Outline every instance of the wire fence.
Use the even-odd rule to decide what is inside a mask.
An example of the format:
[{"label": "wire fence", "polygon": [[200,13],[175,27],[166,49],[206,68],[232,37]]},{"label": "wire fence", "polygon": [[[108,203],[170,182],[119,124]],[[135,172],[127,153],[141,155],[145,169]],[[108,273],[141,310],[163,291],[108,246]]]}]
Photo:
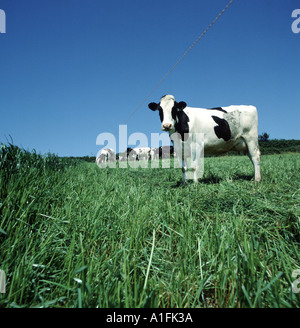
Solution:
[{"label": "wire fence", "polygon": [[131,113],[126,120],[124,124],[127,124],[128,122],[137,111],[146,101],[162,83],[171,73],[179,64],[184,58],[194,47],[204,36],[212,27],[231,5],[234,1],[235,0],[230,0],[229,2],[224,8],[215,18],[206,28],[202,33],[192,44],[178,60],[171,68],[156,85],[148,94],[143,100]]}]

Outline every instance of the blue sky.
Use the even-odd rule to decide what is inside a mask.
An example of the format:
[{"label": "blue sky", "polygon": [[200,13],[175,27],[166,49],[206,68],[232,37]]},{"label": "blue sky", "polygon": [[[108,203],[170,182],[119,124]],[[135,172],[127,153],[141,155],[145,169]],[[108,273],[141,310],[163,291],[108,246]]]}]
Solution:
[{"label": "blue sky", "polygon": [[300,99],[299,95],[300,57],[300,35],[292,32],[291,25],[294,20],[291,16],[293,10],[300,7],[299,0],[236,0],[227,11],[142,106],[128,119],[130,115],[209,24],[230,0],[25,0],[1,0],[0,7],[6,14],[6,34],[0,34],[0,142],[5,142],[11,135],[15,144],[30,150],[35,148],[39,153],[51,152],[63,156],[94,155],[103,147],[95,144],[98,134],[109,131],[118,137],[119,124],[128,124],[128,136],[135,132],[143,132],[150,138],[150,133],[161,133],[158,114],[148,110],[147,103],[158,100],[163,94],[173,94],[178,101],[185,101],[191,107],[212,107],[239,104],[255,105],[259,112],[259,133],[268,132],[271,138],[299,139]]}]

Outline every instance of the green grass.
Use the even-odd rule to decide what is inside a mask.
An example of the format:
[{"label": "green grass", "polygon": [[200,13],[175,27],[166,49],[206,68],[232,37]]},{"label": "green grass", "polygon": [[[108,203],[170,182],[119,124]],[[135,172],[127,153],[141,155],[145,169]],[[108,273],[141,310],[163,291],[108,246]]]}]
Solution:
[{"label": "green grass", "polygon": [[183,186],[176,183],[182,179],[181,169],[99,169],[95,164],[58,158],[51,154],[48,158],[35,154],[35,164],[25,166],[23,157],[29,161],[31,154],[18,151],[7,160],[2,151],[0,178],[1,183],[0,204],[0,268],[6,272],[6,294],[0,294],[0,307],[235,307],[300,307],[299,295],[291,292],[292,272],[300,267],[299,178],[300,161],[299,154],[271,155],[262,157],[262,183],[256,184],[250,180],[253,175],[253,168],[247,156],[205,158],[205,173],[202,183]]}]

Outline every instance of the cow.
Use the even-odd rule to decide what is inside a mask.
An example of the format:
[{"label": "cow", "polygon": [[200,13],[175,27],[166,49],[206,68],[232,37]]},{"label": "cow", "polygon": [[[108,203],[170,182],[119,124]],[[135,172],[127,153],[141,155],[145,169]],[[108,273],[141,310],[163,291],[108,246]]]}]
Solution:
[{"label": "cow", "polygon": [[112,149],[106,148],[108,149],[102,149],[100,153],[101,154],[96,157],[96,164],[99,166],[103,166],[100,164],[111,162],[115,162],[116,160],[116,156],[114,150]]},{"label": "cow", "polygon": [[150,156],[151,148],[149,147],[145,147],[141,148],[135,148],[130,152],[136,155],[136,160],[149,160],[151,155]]},{"label": "cow", "polygon": [[159,148],[159,153],[161,158],[164,159],[168,159],[170,158],[173,153],[174,155],[174,147],[172,146],[162,146],[160,147]]},{"label": "cow", "polygon": [[[168,131],[173,142],[176,154],[181,163],[183,175],[183,182],[186,183],[186,173],[187,169],[186,158],[191,157],[191,168],[194,173],[193,178],[194,182],[198,183],[198,173],[201,154],[218,154],[225,153],[231,150],[240,151],[248,155],[254,167],[255,173],[254,179],[257,183],[261,180],[260,165],[260,152],[258,142],[258,119],[256,107],[243,105],[233,105],[226,107],[216,107],[208,109],[188,107],[184,101],[176,102],[173,95],[166,95],[161,98],[159,103],[149,103],[148,106],[152,111],[158,111],[160,117],[162,131]],[[199,140],[194,136],[198,134],[203,135],[203,142],[199,142]],[[183,148],[185,148],[183,157]]]},{"label": "cow", "polygon": [[159,155],[156,149],[155,148],[151,148],[150,151],[150,156],[151,160],[154,160],[159,159]]},{"label": "cow", "polygon": [[123,153],[118,153],[117,158],[120,161],[118,162],[131,160],[136,160],[137,155],[135,151],[132,148],[128,147],[127,147],[126,151],[122,152]]}]

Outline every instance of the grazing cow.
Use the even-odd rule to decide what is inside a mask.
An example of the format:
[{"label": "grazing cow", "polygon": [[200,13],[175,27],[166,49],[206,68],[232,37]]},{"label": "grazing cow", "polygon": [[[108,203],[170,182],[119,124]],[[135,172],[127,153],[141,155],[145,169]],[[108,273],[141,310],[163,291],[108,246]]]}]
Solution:
[{"label": "grazing cow", "polygon": [[126,151],[123,152],[118,154],[118,158],[119,162],[123,161],[132,160],[136,160],[136,153],[132,148],[128,147],[127,147]]},{"label": "grazing cow", "polygon": [[151,160],[154,160],[159,159],[158,153],[155,148],[151,148],[150,152],[150,156]]},{"label": "grazing cow", "polygon": [[100,153],[101,154],[97,156],[96,161],[97,165],[100,166],[101,166],[101,164],[110,162],[114,162],[116,161],[116,157],[115,153],[113,149],[108,149],[108,148],[106,149],[102,149]]},{"label": "grazing cow", "polygon": [[[163,131],[168,131],[174,143],[174,147],[182,166],[183,178],[184,184],[186,181],[186,172],[187,168],[186,161],[186,157],[191,157],[191,168],[194,173],[193,179],[196,183],[198,180],[198,175],[200,156],[203,151],[207,154],[218,154],[225,153],[231,150],[242,151],[248,155],[254,166],[255,172],[255,182],[261,181],[260,166],[260,153],[258,143],[258,126],[257,109],[253,106],[249,106],[241,105],[237,106],[219,107],[208,109],[187,107],[186,102],[176,102],[174,96],[170,95],[166,95],[161,98],[159,103],[151,103],[147,106],[154,111],[158,110],[162,124],[161,126]],[[204,134],[204,145],[194,138],[196,134]],[[182,150],[184,146],[184,157]]]},{"label": "grazing cow", "polygon": [[131,153],[134,153],[135,151],[136,156],[136,160],[149,160],[150,156],[151,147],[150,149],[150,147],[146,147],[142,148],[134,148]]},{"label": "grazing cow", "polygon": [[174,147],[172,146],[163,146],[159,147],[159,149],[160,157],[163,159],[169,159],[174,152]]},{"label": "grazing cow", "polygon": [[126,151],[127,155],[127,159],[130,161],[136,161],[137,157],[137,154],[135,150],[129,147],[128,146]]}]

